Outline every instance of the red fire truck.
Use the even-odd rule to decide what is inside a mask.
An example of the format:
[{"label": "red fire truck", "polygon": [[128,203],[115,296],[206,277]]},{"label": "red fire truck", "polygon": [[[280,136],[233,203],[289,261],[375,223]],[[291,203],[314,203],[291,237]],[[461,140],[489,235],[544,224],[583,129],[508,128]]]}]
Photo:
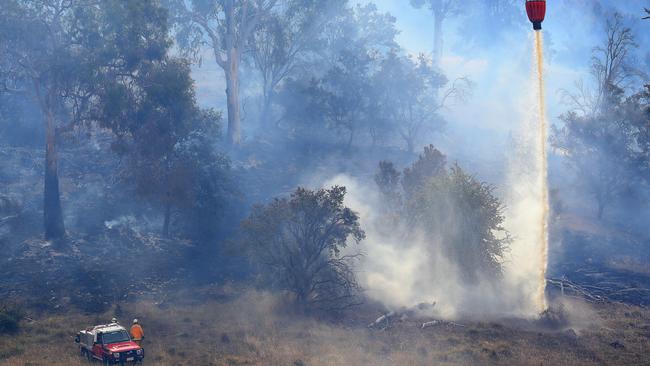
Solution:
[{"label": "red fire truck", "polygon": [[116,323],[93,326],[79,332],[75,338],[75,342],[79,344],[81,356],[85,357],[90,361],[95,360],[99,360],[105,365],[111,365],[115,364],[124,365],[128,363],[135,363],[142,362],[144,358],[144,349],[131,340],[129,333],[124,327]]}]

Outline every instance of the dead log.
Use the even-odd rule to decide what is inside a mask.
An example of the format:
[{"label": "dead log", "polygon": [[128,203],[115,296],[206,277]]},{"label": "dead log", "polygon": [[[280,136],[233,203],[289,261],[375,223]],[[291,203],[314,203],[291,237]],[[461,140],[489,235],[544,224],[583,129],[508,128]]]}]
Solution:
[{"label": "dead log", "polygon": [[11,220],[19,217],[19,215],[10,215],[12,216],[8,216],[0,218],[0,224],[7,222]]},{"label": "dead log", "polygon": [[594,286],[581,286],[564,279],[547,279],[547,283],[553,286],[560,287],[561,293],[565,296],[576,297],[582,298],[590,302],[604,302],[609,301],[607,297],[594,292],[604,293],[608,292],[607,289],[601,288]]},{"label": "dead log", "polygon": [[421,329],[424,329],[428,327],[434,326],[440,323],[439,322],[438,320],[433,320],[428,322],[422,323]]},{"label": "dead log", "polygon": [[378,318],[373,322],[368,325],[369,329],[377,326],[381,324],[382,323],[386,323],[388,322],[390,318],[391,318],[398,314],[394,311],[392,311],[388,313],[383,315]]},{"label": "dead log", "polygon": [[425,329],[425,328],[437,325],[447,325],[459,327],[465,327],[465,325],[461,324],[451,321],[438,320],[434,320],[428,322],[422,323],[421,329]]}]

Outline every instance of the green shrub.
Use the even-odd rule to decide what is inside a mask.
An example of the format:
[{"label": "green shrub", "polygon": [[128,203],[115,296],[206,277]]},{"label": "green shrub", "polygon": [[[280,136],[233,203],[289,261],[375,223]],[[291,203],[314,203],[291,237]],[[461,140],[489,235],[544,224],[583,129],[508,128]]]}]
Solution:
[{"label": "green shrub", "polygon": [[[423,234],[423,238],[434,252],[438,250],[457,266],[465,282],[474,283],[485,277],[496,278],[502,274],[502,267],[512,239],[504,226],[505,217],[503,205],[496,195],[494,186],[480,181],[455,164],[448,169],[446,162],[446,157],[432,145],[428,145],[415,163],[401,173],[397,171],[392,163],[383,161],[379,165],[379,171],[375,177],[384,205],[384,209],[382,221],[386,223],[387,231],[392,231],[402,225],[408,228],[406,236],[415,232]],[[397,186],[401,176],[401,189]],[[404,241],[411,240],[405,236]]]},{"label": "green shrub", "polygon": [[16,305],[9,306],[0,307],[0,334],[14,333],[18,331],[20,323],[20,321],[24,318],[25,314],[21,307]]}]

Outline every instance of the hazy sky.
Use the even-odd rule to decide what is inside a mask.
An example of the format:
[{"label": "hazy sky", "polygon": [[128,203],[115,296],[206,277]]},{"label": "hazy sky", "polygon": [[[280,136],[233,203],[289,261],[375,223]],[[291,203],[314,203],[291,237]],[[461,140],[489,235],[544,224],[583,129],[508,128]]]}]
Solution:
[{"label": "hazy sky", "polygon": [[[474,166],[490,167],[493,161],[499,160],[498,153],[507,136],[519,126],[522,111],[530,105],[529,88],[534,86],[530,79],[532,62],[532,25],[522,29],[515,29],[501,38],[481,44],[468,44],[462,36],[458,20],[447,23],[444,30],[445,37],[444,56],[441,67],[451,79],[462,76],[469,76],[475,83],[474,95],[467,105],[452,107],[445,114],[449,121],[447,133],[436,142],[458,158],[469,161]],[[615,9],[628,15],[626,21],[634,28],[639,46],[639,68],[650,71],[649,43],[650,21],[640,21],[643,7],[650,7],[650,0],[611,0],[607,1],[587,0],[550,0],[548,4],[547,16],[543,25],[545,41],[545,69],[548,118],[550,123],[559,123],[558,116],[569,107],[562,103],[562,90],[573,90],[576,81],[589,79],[589,65],[592,49],[601,42],[604,36],[604,17]],[[400,44],[410,53],[431,53],[433,42],[433,24],[431,14],[425,9],[416,9],[409,5],[409,0],[373,0],[379,9],[395,16],[397,28],[401,31],[398,37]],[[523,0],[519,16],[527,22]],[[478,32],[491,32],[490,28],[474,30]],[[358,0],[362,4],[370,1]]]}]

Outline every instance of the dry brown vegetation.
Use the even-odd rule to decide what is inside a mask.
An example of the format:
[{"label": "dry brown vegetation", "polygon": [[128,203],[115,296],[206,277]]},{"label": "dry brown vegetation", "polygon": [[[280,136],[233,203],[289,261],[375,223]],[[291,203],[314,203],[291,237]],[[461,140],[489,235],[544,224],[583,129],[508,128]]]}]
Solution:
[{"label": "dry brown vegetation", "polygon": [[[341,365],[639,365],[650,365],[650,310],[619,304],[592,305],[569,303],[569,318],[575,318],[569,328],[551,332],[530,322],[511,320],[484,322],[461,322],[463,326],[446,324],[420,329],[422,319],[409,319],[394,322],[384,329],[370,329],[366,326],[379,315],[371,306],[332,321],[287,312],[288,305],[278,296],[251,290],[243,291],[229,287],[214,287],[182,292],[173,298],[164,300],[149,296],[134,302],[121,304],[121,321],[126,322],[134,316],[140,317],[147,333],[144,345],[147,354],[146,365],[288,365],[292,366]],[[86,364],[78,355],[73,339],[75,332],[88,325],[109,320],[115,309],[102,314],[81,314],[71,309],[54,315],[34,315],[22,324],[22,330],[16,335],[0,337],[0,364],[13,366],[42,365],[79,365]]]}]

